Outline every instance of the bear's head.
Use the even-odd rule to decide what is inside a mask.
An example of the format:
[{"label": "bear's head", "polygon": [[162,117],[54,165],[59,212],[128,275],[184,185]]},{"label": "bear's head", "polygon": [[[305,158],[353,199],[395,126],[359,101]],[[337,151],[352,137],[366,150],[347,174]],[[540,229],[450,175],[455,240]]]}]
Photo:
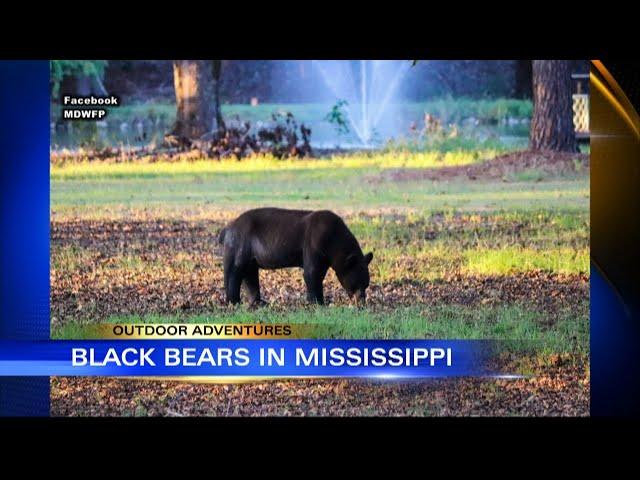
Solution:
[{"label": "bear's head", "polygon": [[369,286],[370,278],[368,267],[373,257],[372,251],[363,256],[360,252],[349,255],[346,259],[345,265],[337,275],[339,281],[347,293],[351,298],[355,298],[357,305],[362,306],[366,300],[366,290]]}]

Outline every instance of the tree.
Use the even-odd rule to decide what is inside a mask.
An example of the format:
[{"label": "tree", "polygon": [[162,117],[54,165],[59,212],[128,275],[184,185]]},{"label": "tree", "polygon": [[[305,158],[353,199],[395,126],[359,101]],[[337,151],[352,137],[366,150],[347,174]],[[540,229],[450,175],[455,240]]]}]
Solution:
[{"label": "tree", "polygon": [[517,98],[527,99],[531,99],[533,94],[532,79],[532,60],[516,60],[514,63],[514,93]]},{"label": "tree", "polygon": [[108,62],[104,60],[52,60],[50,63],[50,85],[52,98],[57,99],[62,95],[78,95],[85,96],[93,94],[106,96],[107,93],[102,83],[106,67]]},{"label": "tree", "polygon": [[530,146],[531,150],[545,150],[575,152],[577,148],[573,120],[571,77],[571,62],[563,60],[534,60],[532,66],[534,112],[531,125]]},{"label": "tree", "polygon": [[221,60],[175,60],[173,64],[175,93],[177,109],[176,123],[172,132],[176,135],[189,138],[198,138],[207,133],[214,132],[225,127],[221,116],[219,100],[219,88],[221,65]]},{"label": "tree", "polygon": [[213,60],[212,67],[213,71],[214,87],[214,114],[218,130],[225,130],[225,125],[222,117],[220,105],[220,92],[221,82],[222,60]]}]

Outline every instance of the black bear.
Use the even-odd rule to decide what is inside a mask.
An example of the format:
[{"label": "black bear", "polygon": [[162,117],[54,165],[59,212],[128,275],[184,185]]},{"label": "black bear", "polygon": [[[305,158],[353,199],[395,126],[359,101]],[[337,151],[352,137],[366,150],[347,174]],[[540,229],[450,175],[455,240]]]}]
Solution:
[{"label": "black bear", "polygon": [[317,211],[291,210],[276,208],[259,208],[243,213],[220,232],[218,240],[223,247],[224,284],[227,302],[234,304],[240,302],[240,289],[243,281],[247,290],[251,304],[262,304],[259,282],[259,269],[275,269],[293,267],[303,267],[308,301],[324,305],[323,282],[328,268],[332,268],[349,296],[355,298],[358,305],[364,304],[370,279],[368,266],[373,257],[372,252],[364,255],[357,240],[340,217],[328,210]]}]

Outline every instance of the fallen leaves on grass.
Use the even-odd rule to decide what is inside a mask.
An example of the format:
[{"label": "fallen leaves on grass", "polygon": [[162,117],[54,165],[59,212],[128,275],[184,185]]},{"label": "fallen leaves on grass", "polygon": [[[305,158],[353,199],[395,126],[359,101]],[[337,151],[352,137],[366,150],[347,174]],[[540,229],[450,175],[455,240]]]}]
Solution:
[{"label": "fallen leaves on grass", "polygon": [[[435,380],[416,383],[380,383],[340,380],[273,381],[238,385],[216,385],[122,379],[59,377],[52,379],[52,415],[129,415],[133,416],[238,415],[589,415],[589,381],[587,360],[572,358],[537,366],[537,376],[518,380],[466,379]],[[113,315],[140,314],[207,313],[223,307],[222,268],[216,244],[217,233],[224,224],[222,220],[179,221],[141,219],[134,221],[80,221],[52,222],[51,314],[54,325],[74,320],[99,321]],[[419,261],[406,257],[398,259],[396,280],[377,282],[374,277],[368,295],[368,309],[384,312],[400,306],[458,304],[467,306],[520,303],[551,314],[545,317],[552,321],[554,313],[569,307],[586,314],[589,287],[587,275],[561,275],[535,271],[504,276],[472,276],[450,271],[435,281],[419,281],[414,278],[421,266]],[[262,292],[273,308],[285,310],[304,304],[304,284],[300,270],[261,271]],[[528,235],[520,224],[502,224],[484,219],[447,219],[434,216],[432,224],[421,226],[427,242],[445,234],[454,239],[469,231],[469,224],[476,225],[478,238],[488,232],[516,237]],[[326,297],[339,306],[349,301],[331,272],[325,282]],[[411,244],[415,239],[398,237],[398,241]]]},{"label": "fallen leaves on grass", "polygon": [[[216,238],[223,222],[209,221],[188,222],[159,221],[117,222],[78,221],[52,224],[51,312],[53,325],[72,320],[99,321],[113,315],[141,314],[206,313],[224,306],[223,271]],[[445,273],[441,278],[428,282],[417,279],[425,265],[408,255],[398,259],[397,280],[379,281],[374,277],[368,293],[368,307],[374,311],[419,304],[433,305],[444,304],[476,305],[522,303],[540,311],[551,312],[564,307],[582,307],[588,298],[588,275],[563,275],[534,271],[502,276],[464,275],[458,272]],[[300,269],[261,271],[262,296],[275,308],[287,309],[305,304],[305,287]],[[343,305],[351,303],[331,270],[325,281],[325,295],[330,304]]]},{"label": "fallen leaves on grass", "polygon": [[421,169],[392,169],[366,179],[373,184],[388,179],[395,181],[433,180],[437,181],[461,178],[474,180],[485,179],[500,179],[505,180],[512,176],[522,172],[533,171],[549,176],[574,175],[578,173],[589,171],[589,155],[581,153],[551,152],[520,151],[502,155],[487,161],[468,165]]},{"label": "fallen leaves on grass", "polygon": [[509,380],[469,378],[428,380],[420,382],[380,382],[349,380],[306,380],[272,381],[230,385],[208,384],[192,384],[170,381],[135,380],[110,378],[54,377],[51,381],[51,414],[56,416],[352,416],[589,416],[589,379],[587,358],[580,356],[566,356],[561,360],[538,368],[533,377]]}]

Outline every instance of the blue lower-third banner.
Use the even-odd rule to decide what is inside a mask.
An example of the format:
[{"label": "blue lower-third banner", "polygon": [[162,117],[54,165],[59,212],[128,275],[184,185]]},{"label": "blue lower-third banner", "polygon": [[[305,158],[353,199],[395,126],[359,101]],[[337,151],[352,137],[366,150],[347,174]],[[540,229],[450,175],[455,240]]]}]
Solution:
[{"label": "blue lower-third banner", "polygon": [[358,377],[381,378],[416,378],[470,376],[493,376],[499,374],[491,368],[491,360],[496,350],[495,342],[475,340],[255,340],[81,340],[23,341],[0,341],[0,376],[164,376],[265,377]]}]

